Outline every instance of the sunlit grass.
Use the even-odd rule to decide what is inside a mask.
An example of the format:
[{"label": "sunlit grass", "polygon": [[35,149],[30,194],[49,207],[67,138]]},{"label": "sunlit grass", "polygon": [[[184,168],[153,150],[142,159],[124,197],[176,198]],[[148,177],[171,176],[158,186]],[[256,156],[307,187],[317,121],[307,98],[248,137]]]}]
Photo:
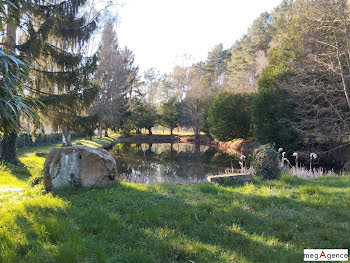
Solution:
[{"label": "sunlit grass", "polygon": [[208,183],[194,184],[171,184],[145,185],[126,183],[101,188],[83,189],[68,189],[46,194],[40,185],[33,187],[27,185],[30,176],[40,173],[45,158],[37,156],[35,152],[49,152],[49,146],[20,150],[20,159],[26,167],[15,168],[10,166],[0,168],[0,262],[190,262],[303,262],[303,248],[350,248],[350,176],[338,177],[324,177],[313,179],[303,179],[284,174],[279,181],[265,181],[255,178],[253,183],[228,187]]},{"label": "sunlit grass", "polygon": [[100,138],[96,136],[95,135],[92,139],[92,140],[83,139],[77,140],[73,143],[73,145],[77,145],[82,144],[80,145],[86,146],[92,148],[104,148],[109,146],[115,140],[112,138],[108,137],[104,137]]}]

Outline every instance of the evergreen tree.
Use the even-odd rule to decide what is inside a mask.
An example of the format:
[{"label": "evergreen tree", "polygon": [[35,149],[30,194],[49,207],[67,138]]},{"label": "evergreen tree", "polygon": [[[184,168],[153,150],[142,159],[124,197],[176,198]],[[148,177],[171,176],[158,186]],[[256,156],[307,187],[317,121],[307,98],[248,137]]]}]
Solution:
[{"label": "evergreen tree", "polygon": [[271,14],[264,12],[256,19],[255,19],[252,25],[248,30],[247,34],[234,44],[231,50],[231,59],[228,64],[230,84],[230,89],[236,92],[250,92],[256,90],[257,86],[257,81],[264,67],[267,66],[267,54],[273,37],[275,33],[275,27],[271,22]]},{"label": "evergreen tree", "polygon": [[108,135],[107,131],[109,127],[119,126],[118,124],[120,117],[121,104],[123,103],[122,96],[125,96],[126,82],[126,75],[123,66],[123,59],[120,51],[116,34],[113,27],[114,25],[112,20],[108,20],[102,33],[101,45],[99,49],[99,56],[100,58],[98,68],[95,77],[100,80],[99,94],[95,101],[93,106],[90,112],[96,113],[99,117],[99,136],[102,136],[102,128],[105,127],[105,135]]},{"label": "evergreen tree", "polygon": [[32,77],[34,80],[32,87],[29,88],[32,93],[47,105],[46,111],[42,113],[42,117],[48,116],[53,127],[57,129],[62,129],[63,133],[63,146],[71,146],[70,133],[76,122],[78,115],[82,114],[93,101],[98,91],[96,86],[91,81],[91,76],[96,68],[97,56],[95,55],[88,57],[84,49],[96,27],[98,14],[91,19],[83,9],[87,0],[70,0],[62,2],[50,1],[34,1],[26,0],[22,2],[22,12],[25,13],[25,21],[24,36],[18,46],[19,49],[29,55],[33,62],[33,68]]},{"label": "evergreen tree", "polygon": [[108,128],[118,129],[122,128],[125,124],[129,125],[126,120],[131,114],[128,102],[131,97],[139,94],[138,88],[139,82],[138,67],[134,65],[134,53],[128,48],[121,49],[119,46],[116,33],[113,27],[113,21],[109,20],[105,26],[102,35],[102,43],[99,50],[99,56],[100,58],[97,71],[94,77],[100,81],[99,93],[90,112],[95,113],[99,116],[99,135],[102,136],[101,129],[105,127],[105,136],[109,136],[107,132]]},{"label": "evergreen tree", "polygon": [[234,94],[226,92],[222,92],[217,94],[212,102],[208,111],[208,117],[209,131],[211,136],[216,139],[222,141],[227,141],[231,140],[235,138],[248,138],[251,134],[251,114],[252,94]]},{"label": "evergreen tree", "polygon": [[296,134],[294,129],[292,128],[291,123],[294,118],[293,105],[287,101],[288,94],[281,88],[281,84],[289,81],[293,73],[287,62],[295,60],[295,54],[290,50],[276,46],[269,54],[269,66],[263,70],[262,75],[258,81],[258,90],[253,103],[252,112],[252,118],[254,129],[254,136],[256,140],[264,144],[274,144],[278,147],[282,147],[285,149],[294,149],[296,142]]},{"label": "evergreen tree", "polygon": [[202,76],[201,84],[207,95],[212,97],[224,87],[226,86],[227,82],[227,63],[229,60],[231,55],[229,50],[224,50],[222,43],[214,47],[209,53],[208,51],[208,56],[206,60],[202,65],[198,65],[201,69],[203,78]]},{"label": "evergreen tree", "polygon": [[170,128],[171,134],[172,135],[173,133],[173,129],[180,125],[181,117],[181,110],[182,104],[178,101],[177,97],[173,97],[168,101],[164,102],[162,106],[161,107],[161,123],[166,127]]}]

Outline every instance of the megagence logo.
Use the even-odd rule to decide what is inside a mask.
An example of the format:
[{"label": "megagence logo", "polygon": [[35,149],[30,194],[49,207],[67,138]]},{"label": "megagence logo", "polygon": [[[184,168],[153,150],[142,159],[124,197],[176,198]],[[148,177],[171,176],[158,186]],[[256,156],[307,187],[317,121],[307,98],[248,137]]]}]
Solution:
[{"label": "megagence logo", "polygon": [[304,249],[304,261],[348,261],[349,257],[348,253],[348,249]]}]

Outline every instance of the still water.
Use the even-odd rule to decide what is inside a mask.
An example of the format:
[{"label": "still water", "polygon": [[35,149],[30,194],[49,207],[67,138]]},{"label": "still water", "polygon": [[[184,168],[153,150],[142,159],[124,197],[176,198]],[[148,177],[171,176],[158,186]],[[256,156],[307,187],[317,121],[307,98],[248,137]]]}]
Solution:
[{"label": "still water", "polygon": [[114,146],[110,152],[112,156],[116,159],[118,174],[123,181],[142,183],[147,184],[169,182],[197,182],[204,181],[206,176],[223,172],[231,167],[235,168],[239,168],[237,156],[226,153],[210,147],[191,144],[179,143],[172,144],[168,143],[140,144],[120,143]]}]

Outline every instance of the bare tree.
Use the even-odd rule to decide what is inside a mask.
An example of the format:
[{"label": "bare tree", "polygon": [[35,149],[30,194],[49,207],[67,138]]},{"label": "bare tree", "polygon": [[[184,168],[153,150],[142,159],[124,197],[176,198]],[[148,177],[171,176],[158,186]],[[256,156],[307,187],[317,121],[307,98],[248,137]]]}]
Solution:
[{"label": "bare tree", "polygon": [[197,138],[201,129],[201,122],[205,109],[203,104],[202,99],[205,95],[205,91],[201,85],[203,76],[201,74],[199,70],[198,65],[193,65],[189,68],[188,81],[188,88],[186,94],[186,96],[183,101],[184,105],[183,110],[183,125],[186,126],[192,127]]},{"label": "bare tree", "polygon": [[295,109],[296,115],[293,122],[294,129],[304,137],[313,138],[320,138],[328,140],[342,141],[345,134],[350,134],[350,100],[349,96],[350,72],[349,14],[349,8],[346,0],[324,0],[310,1],[303,0],[295,2],[294,11],[291,25],[295,33],[292,47],[297,55],[296,61],[291,65],[295,74],[289,83],[281,85],[288,93],[288,97]]}]

